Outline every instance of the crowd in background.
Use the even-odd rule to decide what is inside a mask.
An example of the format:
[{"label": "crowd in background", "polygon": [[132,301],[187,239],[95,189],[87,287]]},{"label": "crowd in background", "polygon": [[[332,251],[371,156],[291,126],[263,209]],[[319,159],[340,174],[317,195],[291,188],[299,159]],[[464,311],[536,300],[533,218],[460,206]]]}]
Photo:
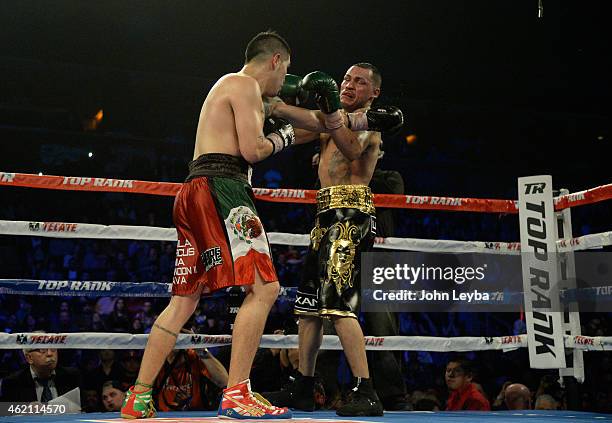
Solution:
[{"label": "crowd in background", "polygon": [[[0,295],[0,328],[7,333],[43,331],[50,332],[111,332],[148,333],[153,322],[166,303],[166,298],[56,297]],[[609,353],[585,353],[586,379],[585,384],[560,387],[555,372],[530,369],[526,349],[508,352],[488,351],[465,353],[462,358],[473,363],[474,380],[490,403],[503,410],[503,390],[510,382],[525,384],[532,394],[532,406],[544,391],[554,399],[555,408],[611,412],[612,391],[601,388],[612,386],[612,361]],[[123,392],[135,381],[142,352],[138,350],[80,350],[64,349],[58,351],[58,365],[79,369],[82,378],[81,391],[84,411],[104,411],[104,395],[109,398],[114,388]],[[525,322],[518,313],[398,313],[399,334],[411,336],[501,336],[525,333]],[[444,409],[450,391],[445,380],[445,369],[456,354],[419,351],[397,353],[408,395],[403,399],[402,409]],[[298,367],[290,351],[260,350],[254,364],[253,385],[260,391],[280,389]],[[204,334],[231,334],[232,306],[241,303],[239,294],[215,296],[201,302],[192,321],[194,332]],[[342,352],[322,352],[322,363],[331,362],[336,370],[324,372],[321,392],[320,407],[335,408],[341,403],[344,390],[350,384],[350,372]],[[271,311],[265,333],[294,333],[290,328],[295,324],[291,315],[293,300],[291,294],[280,297]],[[602,336],[610,333],[612,322],[609,314],[581,314],[582,334],[592,336]],[[7,377],[25,366],[24,355],[21,350],[0,350],[0,378]],[[211,352],[227,368],[229,361],[229,347],[211,348]],[[114,382],[106,386],[106,392],[102,389],[105,382]],[[214,387],[206,377],[207,386]],[[104,373],[102,367],[113,370]]]},{"label": "crowd in background", "polygon": [[[612,356],[608,352],[585,353],[586,383],[561,386],[556,382],[555,373],[530,369],[526,350],[509,352],[493,351],[467,353],[460,359],[450,353],[414,352],[397,353],[408,394],[400,402],[402,409],[443,410],[455,401],[445,374],[468,376],[494,409],[504,409],[506,390],[513,382],[526,386],[530,394],[530,405],[550,408],[612,412]],[[0,277],[25,279],[171,283],[173,277],[175,243],[131,240],[103,240],[0,236],[0,251],[3,261]],[[112,332],[147,333],[157,315],[165,306],[167,298],[65,297],[24,296],[1,294],[0,299],[0,330],[9,333],[42,331],[51,332]],[[172,198],[112,193],[67,192],[4,187],[1,220],[52,221],[123,225],[172,226]],[[23,172],[61,174],[96,176],[179,182],[186,173],[185,162],[173,156],[136,149],[95,154],[93,158],[86,158],[86,149],[77,158],[71,148],[55,150],[47,145],[47,160],[30,159],[20,165]],[[59,366],[78,369],[81,376],[82,403],[85,411],[115,410],[123,391],[133,383],[138,370],[141,351],[69,350],[57,351]],[[518,223],[515,215],[398,210],[394,212],[395,237],[513,242],[518,240]],[[398,313],[399,335],[446,336],[501,336],[525,333],[525,322],[520,313]],[[282,161],[261,163],[254,175],[253,185],[257,187],[315,187],[315,174],[308,159],[314,151],[298,149]],[[295,352],[283,350],[260,350],[254,363],[253,384],[258,391],[278,390],[296,369]],[[239,305],[239,293],[201,300],[193,320],[193,331],[204,334],[230,334],[235,306]],[[267,232],[309,233],[314,218],[312,206],[257,203],[258,208]],[[322,408],[337,408],[351,376],[342,352],[324,352],[332,369],[321,375],[318,403]],[[274,245],[272,249],[274,262],[282,287],[298,286],[306,248]],[[573,209],[574,236],[609,230],[609,208],[601,204]],[[436,168],[436,178],[413,178],[407,166],[399,169],[403,174],[407,192],[413,194],[434,194],[441,181],[454,179],[452,162],[448,169]],[[272,309],[265,333],[290,333],[294,297],[283,294]],[[46,351],[0,350],[0,378],[6,378],[25,367],[28,354],[52,354]],[[583,314],[581,318],[583,335],[602,336],[612,334],[611,313]],[[227,347],[209,351],[227,368],[229,361]],[[483,178],[480,193],[497,192],[494,181]],[[218,389],[203,375],[208,396],[218,395]],[[474,364],[448,370],[451,362],[465,359]],[[449,163],[448,155],[432,157],[432,164]],[[444,195],[471,196],[467,192],[440,192]],[[511,190],[504,197],[511,198],[517,194]],[[393,168],[392,156],[386,163]]]}]

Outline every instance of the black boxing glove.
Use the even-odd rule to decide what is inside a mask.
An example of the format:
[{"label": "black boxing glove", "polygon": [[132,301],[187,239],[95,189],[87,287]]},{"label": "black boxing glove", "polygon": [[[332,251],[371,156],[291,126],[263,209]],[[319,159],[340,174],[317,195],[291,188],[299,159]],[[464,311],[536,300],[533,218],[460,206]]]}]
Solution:
[{"label": "black boxing glove", "polygon": [[348,114],[348,127],[355,131],[367,131],[390,132],[394,132],[400,129],[403,125],[403,114],[400,109],[394,106],[380,106],[378,107],[372,107],[365,112],[351,113]]},{"label": "black boxing glove", "polygon": [[273,150],[272,154],[275,154],[290,146],[295,140],[295,136],[294,129],[290,123],[283,119],[270,117],[270,118],[265,119],[263,130],[267,140],[271,142],[273,146]]}]

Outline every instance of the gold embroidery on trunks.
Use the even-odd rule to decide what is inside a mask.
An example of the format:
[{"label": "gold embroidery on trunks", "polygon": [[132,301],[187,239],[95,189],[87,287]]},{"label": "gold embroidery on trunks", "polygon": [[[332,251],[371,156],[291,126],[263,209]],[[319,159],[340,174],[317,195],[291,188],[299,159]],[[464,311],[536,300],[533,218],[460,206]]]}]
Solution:
[{"label": "gold embroidery on trunks", "polygon": [[353,239],[357,238],[359,229],[357,226],[348,221],[344,222],[336,222],[330,229],[331,231],[336,230],[337,234],[336,239],[331,243],[330,254],[327,264],[327,278],[328,284],[334,282],[338,295],[341,295],[344,286],[353,287],[352,278],[352,274],[354,267],[354,260],[356,249]]},{"label": "gold embroidery on trunks", "polygon": [[375,208],[373,202],[373,198],[369,187],[360,185],[338,185],[320,189],[317,193],[317,213],[319,214],[331,209],[344,208],[354,208],[371,215],[375,215]]},{"label": "gold embroidery on trunks", "polygon": [[317,218],[315,225],[315,227],[311,230],[310,237],[312,248],[315,252],[319,250],[320,243],[328,228],[324,228],[320,227],[318,219]]}]

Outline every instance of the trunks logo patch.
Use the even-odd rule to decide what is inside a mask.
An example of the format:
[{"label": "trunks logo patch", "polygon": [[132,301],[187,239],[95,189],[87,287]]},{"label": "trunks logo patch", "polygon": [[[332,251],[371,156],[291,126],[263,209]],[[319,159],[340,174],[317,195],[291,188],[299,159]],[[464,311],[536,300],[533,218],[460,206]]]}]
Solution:
[{"label": "trunks logo patch", "polygon": [[205,272],[209,271],[212,267],[217,266],[223,264],[223,260],[221,254],[221,249],[217,246],[204,251],[200,255],[202,261],[205,267]]},{"label": "trunks logo patch", "polygon": [[251,244],[253,239],[257,238],[263,233],[263,227],[258,217],[247,207],[240,207],[235,209],[229,217],[230,226],[235,236],[248,244]]}]

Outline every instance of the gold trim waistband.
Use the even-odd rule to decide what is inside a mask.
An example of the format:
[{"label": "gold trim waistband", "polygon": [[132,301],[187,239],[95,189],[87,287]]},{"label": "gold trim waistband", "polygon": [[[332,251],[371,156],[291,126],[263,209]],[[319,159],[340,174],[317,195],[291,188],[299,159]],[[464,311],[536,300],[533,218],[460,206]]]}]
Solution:
[{"label": "gold trim waistband", "polygon": [[365,213],[375,215],[375,208],[373,202],[373,197],[369,187],[362,185],[338,185],[320,189],[317,193],[317,213],[321,213],[331,209],[346,208],[352,208],[357,209]]}]

